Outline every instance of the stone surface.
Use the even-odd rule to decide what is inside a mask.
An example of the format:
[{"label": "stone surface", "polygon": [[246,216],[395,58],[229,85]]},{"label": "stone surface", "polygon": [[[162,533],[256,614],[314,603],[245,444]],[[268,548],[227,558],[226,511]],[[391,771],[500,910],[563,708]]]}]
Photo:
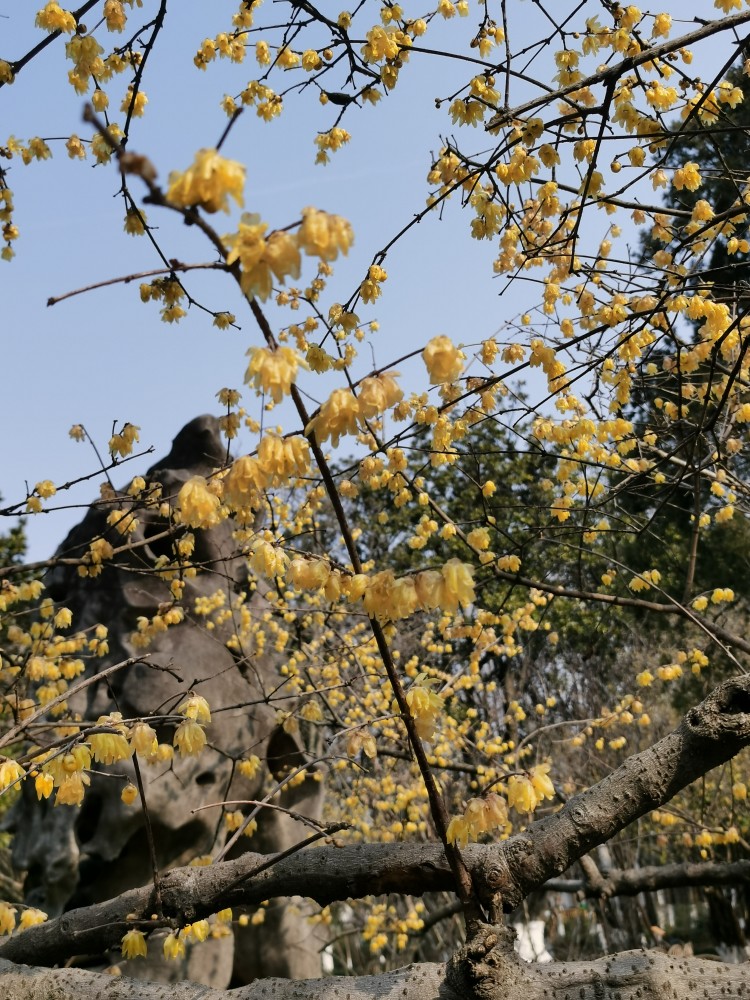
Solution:
[{"label": "stone surface", "polygon": [[[87,721],[117,710],[127,719],[147,714],[173,712],[190,689],[208,699],[212,714],[207,747],[198,757],[176,754],[172,763],[140,764],[160,870],[186,863],[197,855],[215,853],[226,837],[220,809],[200,807],[226,800],[256,799],[268,773],[249,781],[236,773],[234,760],[251,753],[265,759],[270,740],[276,765],[303,761],[303,748],[276,724],[276,710],[291,705],[277,700],[270,706],[263,696],[280,686],[276,654],[243,650],[243,658],[231,653],[225,643],[233,629],[230,621],[210,632],[188,613],[185,620],[158,637],[148,649],[151,665],[136,664],[91,685],[70,704]],[[128,807],[119,798],[125,779],[135,780],[132,761],[124,761],[91,775],[91,785],[81,809],[37,801],[31,782],[13,815],[15,866],[26,872],[25,899],[54,916],[65,910],[115,896],[125,889],[150,882],[151,863],[143,811],[139,801]],[[75,567],[58,566],[46,581],[49,595],[71,609],[76,630],[102,623],[109,627],[110,653],[89,670],[100,670],[141,652],[130,640],[139,615],[151,616],[171,597],[167,583],[151,572],[156,558],[171,551],[171,542],[155,538],[168,526],[156,510],[138,512],[139,525],[132,542],[147,541],[95,578],[80,578]],[[319,947],[302,947],[311,935],[310,925],[296,909],[283,908],[269,923],[274,931],[244,929],[234,982],[269,974],[301,978],[320,975]],[[216,418],[205,416],[193,420],[176,437],[170,454],[148,471],[145,479],[162,483],[165,496],[173,496],[190,476],[207,474],[227,461]],[[207,569],[186,584],[183,604],[189,613],[196,597],[243,587],[246,561],[236,555],[231,522],[226,521],[209,531],[197,531],[194,558]],[[240,839],[247,849],[266,852],[287,849],[310,832],[277,810],[263,810],[255,837]],[[194,952],[179,973],[220,989],[230,982],[232,948],[224,941],[207,948],[203,966]],[[94,505],[57,551],[61,556],[81,556],[95,536],[103,534],[115,546],[123,538],[106,525],[107,510]],[[299,787],[274,801],[312,817],[320,812],[322,784],[311,776]],[[175,969],[148,962],[117,963],[142,978],[174,977]],[[171,742],[174,724],[156,727],[160,742]],[[261,614],[266,605],[258,593],[250,599],[252,613]]]}]

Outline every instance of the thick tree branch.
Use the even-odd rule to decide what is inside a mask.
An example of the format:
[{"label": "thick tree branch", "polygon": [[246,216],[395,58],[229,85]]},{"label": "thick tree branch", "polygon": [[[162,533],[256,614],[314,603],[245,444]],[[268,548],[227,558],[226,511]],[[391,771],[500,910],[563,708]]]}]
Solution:
[{"label": "thick tree branch", "polygon": [[600,884],[585,883],[583,879],[551,879],[543,888],[549,891],[579,893],[587,898],[609,897],[622,895],[630,896],[662,889],[695,886],[737,885],[742,882],[750,882],[750,861],[743,860],[729,863],[706,862],[698,863],[687,862],[628,869],[613,869],[605,874]]},{"label": "thick tree branch", "polygon": [[470,995],[480,995],[487,1000],[508,1000],[522,996],[526,1000],[562,1000],[574,997],[578,1000],[600,1000],[606,996],[626,1000],[641,998],[700,996],[704,1000],[719,1000],[731,995],[743,996],[748,982],[746,966],[714,963],[697,957],[679,959],[657,951],[632,951],[594,961],[527,965],[503,949],[484,955],[463,956],[448,966],[430,963],[417,964],[377,976],[316,979],[298,982],[277,979],[261,980],[236,990],[222,991],[187,982],[167,984],[150,983],[76,969],[48,970],[19,966],[0,960],[0,997],[21,1000],[98,1000],[105,995],[108,1000],[266,1000],[270,995],[276,1000],[358,1000],[464,1000]]},{"label": "thick tree branch", "polygon": [[[74,954],[97,954],[115,945],[134,922],[144,930],[168,922],[174,926],[200,919],[226,906],[253,905],[270,898],[303,895],[325,905],[333,901],[394,892],[418,895],[433,891],[455,889],[455,882],[441,843],[375,844],[315,848],[269,865],[269,856],[250,854],[215,866],[173,869],[161,881],[163,922],[149,920],[154,910],[153,887],[135,888],[112,900],[69,912],[56,919],[26,930],[0,945],[0,958],[51,966]],[[750,742],[750,676],[724,682],[701,703],[690,709],[677,729],[649,749],[628,759],[605,779],[570,800],[560,811],[530,825],[527,831],[497,845],[471,845],[465,850],[465,862],[474,882],[500,894],[505,912],[515,909],[526,896],[650,810],[665,803],[694,780],[734,756]]]}]

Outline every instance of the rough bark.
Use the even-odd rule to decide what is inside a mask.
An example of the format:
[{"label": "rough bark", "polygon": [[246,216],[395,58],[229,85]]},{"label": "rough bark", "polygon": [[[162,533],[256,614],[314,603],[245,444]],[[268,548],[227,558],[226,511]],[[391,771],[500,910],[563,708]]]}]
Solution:
[{"label": "rough bark", "polygon": [[[166,873],[161,883],[162,910],[159,921],[152,922],[155,904],[151,887],[131,890],[114,899],[75,910],[16,935],[0,945],[0,958],[51,966],[73,955],[98,954],[117,944],[129,926],[175,926],[204,917],[226,906],[250,905],[281,896],[303,895],[325,906],[332,901],[393,892],[417,894],[454,888],[451,871],[440,844],[372,844],[314,849],[277,861],[254,853],[209,868],[179,868]],[[567,803],[560,811],[530,825],[528,830],[498,845],[471,845],[463,854],[482,901],[510,912],[530,893],[650,810],[665,803],[696,778],[729,759],[750,742],[750,676],[724,682],[701,703],[688,711],[678,728],[649,749],[626,760],[620,768]]]},{"label": "rough bark", "polygon": [[485,1000],[653,1000],[685,1000],[690,997],[712,1000],[750,995],[746,965],[726,965],[697,958],[678,959],[657,951],[631,951],[589,962],[552,963],[541,966],[524,964],[503,947],[488,952],[476,947],[460,954],[450,965],[418,964],[378,976],[344,977],[299,981],[267,979],[233,991],[215,990],[192,983],[166,984],[148,983],[76,969],[49,970],[18,966],[0,959],[0,1000],[129,1000],[467,1000],[470,996]]},{"label": "rough bark", "polygon": [[578,893],[587,898],[606,898],[623,895],[630,896],[662,889],[696,886],[738,885],[743,882],[750,882],[750,861],[742,860],[729,863],[704,862],[700,863],[687,862],[628,869],[614,869],[604,873],[601,881],[595,884],[579,879],[552,879],[543,886],[546,891]]}]

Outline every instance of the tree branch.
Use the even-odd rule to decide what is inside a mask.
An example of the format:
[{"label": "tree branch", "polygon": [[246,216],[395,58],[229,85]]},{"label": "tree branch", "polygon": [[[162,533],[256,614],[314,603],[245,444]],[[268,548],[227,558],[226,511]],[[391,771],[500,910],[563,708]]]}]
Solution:
[{"label": "tree branch", "polygon": [[[269,864],[273,857],[249,853],[215,866],[173,869],[161,881],[163,921],[150,921],[154,908],[153,887],[133,889],[112,900],[68,912],[55,920],[30,928],[0,944],[0,958],[51,966],[73,955],[98,954],[117,944],[135,920],[142,929],[191,922],[229,906],[259,904],[268,898],[303,895],[325,906],[334,901],[393,892],[417,894],[456,889],[453,874],[440,843],[405,843],[320,847]],[[603,780],[570,800],[559,812],[531,824],[527,831],[497,845],[471,845],[462,853],[473,881],[502,896],[504,911],[512,911],[529,894],[652,809],[669,801],[677,792],[708,771],[730,759],[750,742],[750,676],[726,681],[686,715],[677,729],[647,750],[633,756]]]}]

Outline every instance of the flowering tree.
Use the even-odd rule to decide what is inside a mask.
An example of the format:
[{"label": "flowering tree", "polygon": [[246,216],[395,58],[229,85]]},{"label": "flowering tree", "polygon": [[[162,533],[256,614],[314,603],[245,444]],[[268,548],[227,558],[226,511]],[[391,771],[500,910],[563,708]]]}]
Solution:
[{"label": "flowering tree", "polygon": [[[64,46],[86,125],[64,139],[69,156],[108,165],[129,233],[145,238],[144,271],[118,279],[139,282],[143,305],[176,324],[194,307],[221,331],[246,318],[205,304],[190,283],[199,269],[234,287],[252,327],[243,389],[219,389],[227,456],[177,488],[139,475],[119,494],[108,473],[133,455],[140,428],[131,421],[112,433],[100,500],[108,527],[64,563],[92,582],[129,563],[140,524],[159,524],[139,573],[161,582],[166,598],[133,626],[132,646],[145,653],[188,616],[232,629],[224,644],[245,664],[272,646],[285,660],[260,697],[268,707],[279,690],[297,704],[278,718],[285,732],[311,726],[327,747],[314,761],[329,767],[329,818],[297,847],[267,859],[252,851],[226,861],[225,831],[250,828],[250,804],[226,801],[209,865],[154,874],[151,884],[53,919],[21,903],[0,907],[0,980],[8,997],[96,996],[104,989],[99,974],[51,966],[120,946],[124,959],[146,954],[161,930],[167,959],[275,896],[302,895],[318,904],[325,924],[337,902],[393,893],[407,903],[371,905],[363,933],[373,954],[407,952],[432,921],[418,898],[437,891],[455,895],[466,933],[440,961],[346,981],[347,995],[486,996],[722,995],[745,986],[739,970],[633,951],[595,961],[527,967],[516,956],[504,915],[578,863],[581,892],[602,897],[680,885],[720,885],[748,877],[745,748],[750,739],[744,597],[716,575],[711,552],[744,533],[748,496],[743,460],[750,410],[746,300],[718,294],[702,274],[718,240],[729,256],[746,253],[747,178],[732,167],[733,197],[711,204],[716,182],[696,160],[675,163],[686,130],[735,130],[749,12],[736,0],[707,1],[693,23],[611,2],[534,5],[541,33],[529,38],[525,6],[442,0],[418,13],[388,0],[333,14],[323,4],[243,2],[196,51],[194,73],[228,59],[242,76],[203,147],[162,182],[136,130],[170,25],[166,4],[91,0],[73,13],[50,1],[35,15],[40,41],[22,57],[0,59],[1,96],[13,107],[13,83],[49,45]],[[201,754],[215,722],[197,687],[139,717],[76,718],[70,708],[88,670],[109,653],[105,623],[79,628],[64,603],[45,595],[45,565],[3,567],[3,752],[0,785],[9,797],[22,785],[57,808],[84,807],[91,773],[126,763],[137,780],[123,788],[124,801],[147,813],[138,768]],[[310,206],[273,226],[252,213],[217,227],[216,215],[245,205],[245,165],[225,154],[249,111],[270,122],[305,91],[317,94],[330,124],[311,138],[318,170],[357,136],[367,104],[386,117],[393,91],[435,57],[460,68],[462,76],[443,104],[457,136],[442,140],[427,166],[426,204],[364,267],[348,298],[326,300],[335,265],[353,249],[353,229],[341,215]],[[373,307],[399,277],[384,268],[394,247],[416,238],[420,219],[461,209],[471,237],[488,245],[487,270],[522,295],[526,307],[495,334],[456,341],[439,330],[421,330],[392,364],[373,366],[365,347],[381,337]],[[190,582],[209,568],[201,540],[219,526],[231,526],[232,553],[246,564],[247,584],[194,598]],[[51,157],[52,139],[10,137],[0,174],[5,259],[11,268],[17,238],[10,166]],[[656,846],[648,868],[600,870],[590,852],[634,832]],[[176,217],[202,237],[207,261],[185,265],[163,239],[155,218]],[[44,479],[2,512],[40,514],[63,487]],[[276,996],[334,996],[342,987],[328,980],[272,986]],[[596,679],[581,637],[617,639]],[[160,996],[162,987],[106,979],[107,996]],[[654,621],[672,623],[660,646],[637,640]],[[645,261],[627,251],[637,230],[656,247]],[[661,544],[677,508],[681,544]],[[263,415],[277,406],[287,424],[271,430]],[[255,592],[266,602],[262,616],[245,614]],[[260,980],[235,995],[259,997],[270,988]],[[238,755],[232,766],[254,772],[253,755]],[[256,808],[278,808],[275,785]]]}]

